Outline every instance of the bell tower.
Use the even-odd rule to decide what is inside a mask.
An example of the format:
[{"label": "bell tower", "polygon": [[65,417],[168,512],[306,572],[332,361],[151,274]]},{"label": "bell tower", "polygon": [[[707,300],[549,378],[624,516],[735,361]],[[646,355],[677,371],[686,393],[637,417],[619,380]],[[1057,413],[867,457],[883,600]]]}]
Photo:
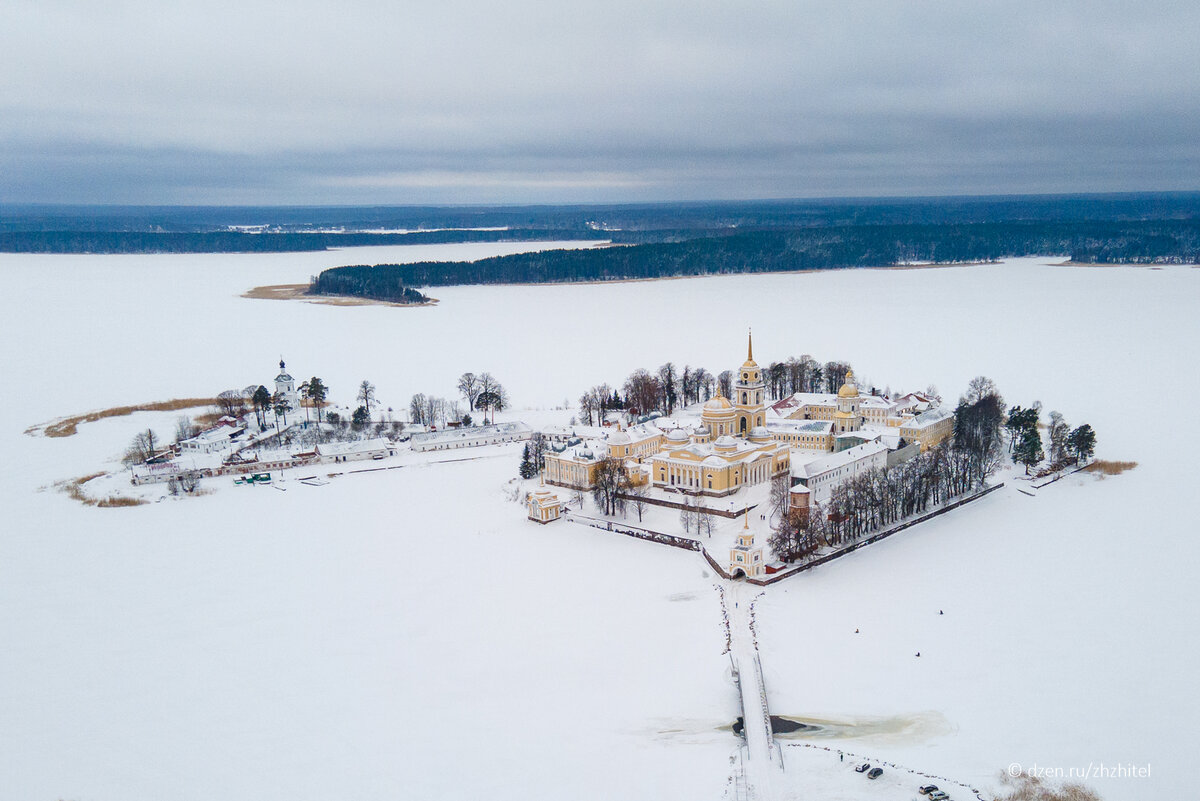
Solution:
[{"label": "bell tower", "polygon": [[848,371],[843,386],[838,390],[837,405],[838,410],[835,414],[835,433],[846,433],[860,430],[862,421],[860,407],[861,401],[858,389],[852,371]]},{"label": "bell tower", "polygon": [[736,431],[739,436],[746,436],[755,427],[765,425],[765,385],[759,365],[754,361],[752,347],[752,331],[748,335],[747,359],[738,370],[734,386],[733,399],[737,414],[735,421]]}]

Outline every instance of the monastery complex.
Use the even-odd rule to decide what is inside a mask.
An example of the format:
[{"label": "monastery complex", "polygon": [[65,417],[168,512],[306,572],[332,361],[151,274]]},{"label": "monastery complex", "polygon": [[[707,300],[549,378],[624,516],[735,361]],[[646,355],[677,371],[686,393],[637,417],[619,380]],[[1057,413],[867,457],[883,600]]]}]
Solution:
[{"label": "monastery complex", "polygon": [[797,393],[768,403],[762,370],[753,357],[752,340],[748,339],[746,360],[737,370],[729,399],[720,393],[700,406],[688,408],[672,418],[645,419],[630,426],[618,421],[614,426],[570,436],[545,455],[545,483],[585,491],[593,486],[598,465],[604,458],[620,459],[631,486],[652,486],[657,493],[723,498],[781,475],[789,476],[794,505],[807,507],[810,502],[825,503],[838,483],[870,469],[898,463],[949,438],[953,433],[954,413],[933,399],[915,392],[897,398],[861,394],[850,372],[837,394]]}]

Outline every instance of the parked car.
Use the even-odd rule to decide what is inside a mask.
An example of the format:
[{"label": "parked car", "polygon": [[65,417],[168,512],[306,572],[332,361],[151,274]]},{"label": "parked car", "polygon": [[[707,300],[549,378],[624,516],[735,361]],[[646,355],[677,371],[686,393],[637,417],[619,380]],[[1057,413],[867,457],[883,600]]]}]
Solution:
[{"label": "parked car", "polygon": [[878,767],[877,767],[870,770],[867,774],[868,778],[873,780],[876,779],[883,774],[883,769]]},{"label": "parked car", "polygon": [[928,798],[932,801],[950,801],[950,796],[944,792],[939,790],[936,790],[928,794]]},{"label": "parked car", "polygon": [[867,763],[863,763],[855,768],[855,772],[863,773],[867,772],[872,767]]},{"label": "parked car", "polygon": [[937,785],[930,784],[919,788],[919,792],[923,795],[927,795],[937,791],[939,789]]}]

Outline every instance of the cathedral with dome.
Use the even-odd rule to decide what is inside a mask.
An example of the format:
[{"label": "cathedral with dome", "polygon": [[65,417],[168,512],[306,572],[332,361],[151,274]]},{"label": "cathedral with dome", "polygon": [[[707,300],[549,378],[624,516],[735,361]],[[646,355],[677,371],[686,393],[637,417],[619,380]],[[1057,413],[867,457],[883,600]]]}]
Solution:
[{"label": "cathedral with dome", "polygon": [[748,342],[747,359],[738,370],[737,379],[732,388],[733,401],[719,393],[705,403],[701,412],[701,426],[690,433],[676,428],[663,436],[660,451],[650,458],[650,479],[654,486],[686,493],[720,497],[734,493],[744,486],[766,482],[775,476],[788,474],[790,467],[790,448],[785,444],[775,441],[766,427],[765,385],[759,365],[753,360],[752,337]]},{"label": "cathedral with dome", "polygon": [[906,443],[926,450],[953,434],[953,411],[931,405],[930,400],[914,394],[894,399],[860,392],[851,371],[836,394],[797,392],[768,406],[762,367],[754,360],[752,337],[748,337],[746,359],[736,371],[726,397],[721,388],[700,407],[698,421],[692,411],[678,418],[648,420],[625,428],[622,424],[600,437],[552,448],[545,456],[545,481],[550,484],[580,489],[592,488],[599,465],[605,459],[621,459],[631,485],[651,484],[658,491],[720,498],[794,471],[801,483],[808,482],[822,491],[859,470],[878,465],[893,451],[915,452]]}]

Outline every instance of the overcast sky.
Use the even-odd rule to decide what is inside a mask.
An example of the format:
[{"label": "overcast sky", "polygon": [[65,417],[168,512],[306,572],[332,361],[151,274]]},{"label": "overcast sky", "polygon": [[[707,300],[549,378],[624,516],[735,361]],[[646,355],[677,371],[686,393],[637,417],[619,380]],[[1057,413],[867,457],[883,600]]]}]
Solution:
[{"label": "overcast sky", "polygon": [[0,7],[0,201],[144,203],[397,203],[541,202],[1200,189],[1200,2],[1171,2],[851,2],[788,0],[587,2],[519,0],[504,2],[217,2],[4,0]]}]

